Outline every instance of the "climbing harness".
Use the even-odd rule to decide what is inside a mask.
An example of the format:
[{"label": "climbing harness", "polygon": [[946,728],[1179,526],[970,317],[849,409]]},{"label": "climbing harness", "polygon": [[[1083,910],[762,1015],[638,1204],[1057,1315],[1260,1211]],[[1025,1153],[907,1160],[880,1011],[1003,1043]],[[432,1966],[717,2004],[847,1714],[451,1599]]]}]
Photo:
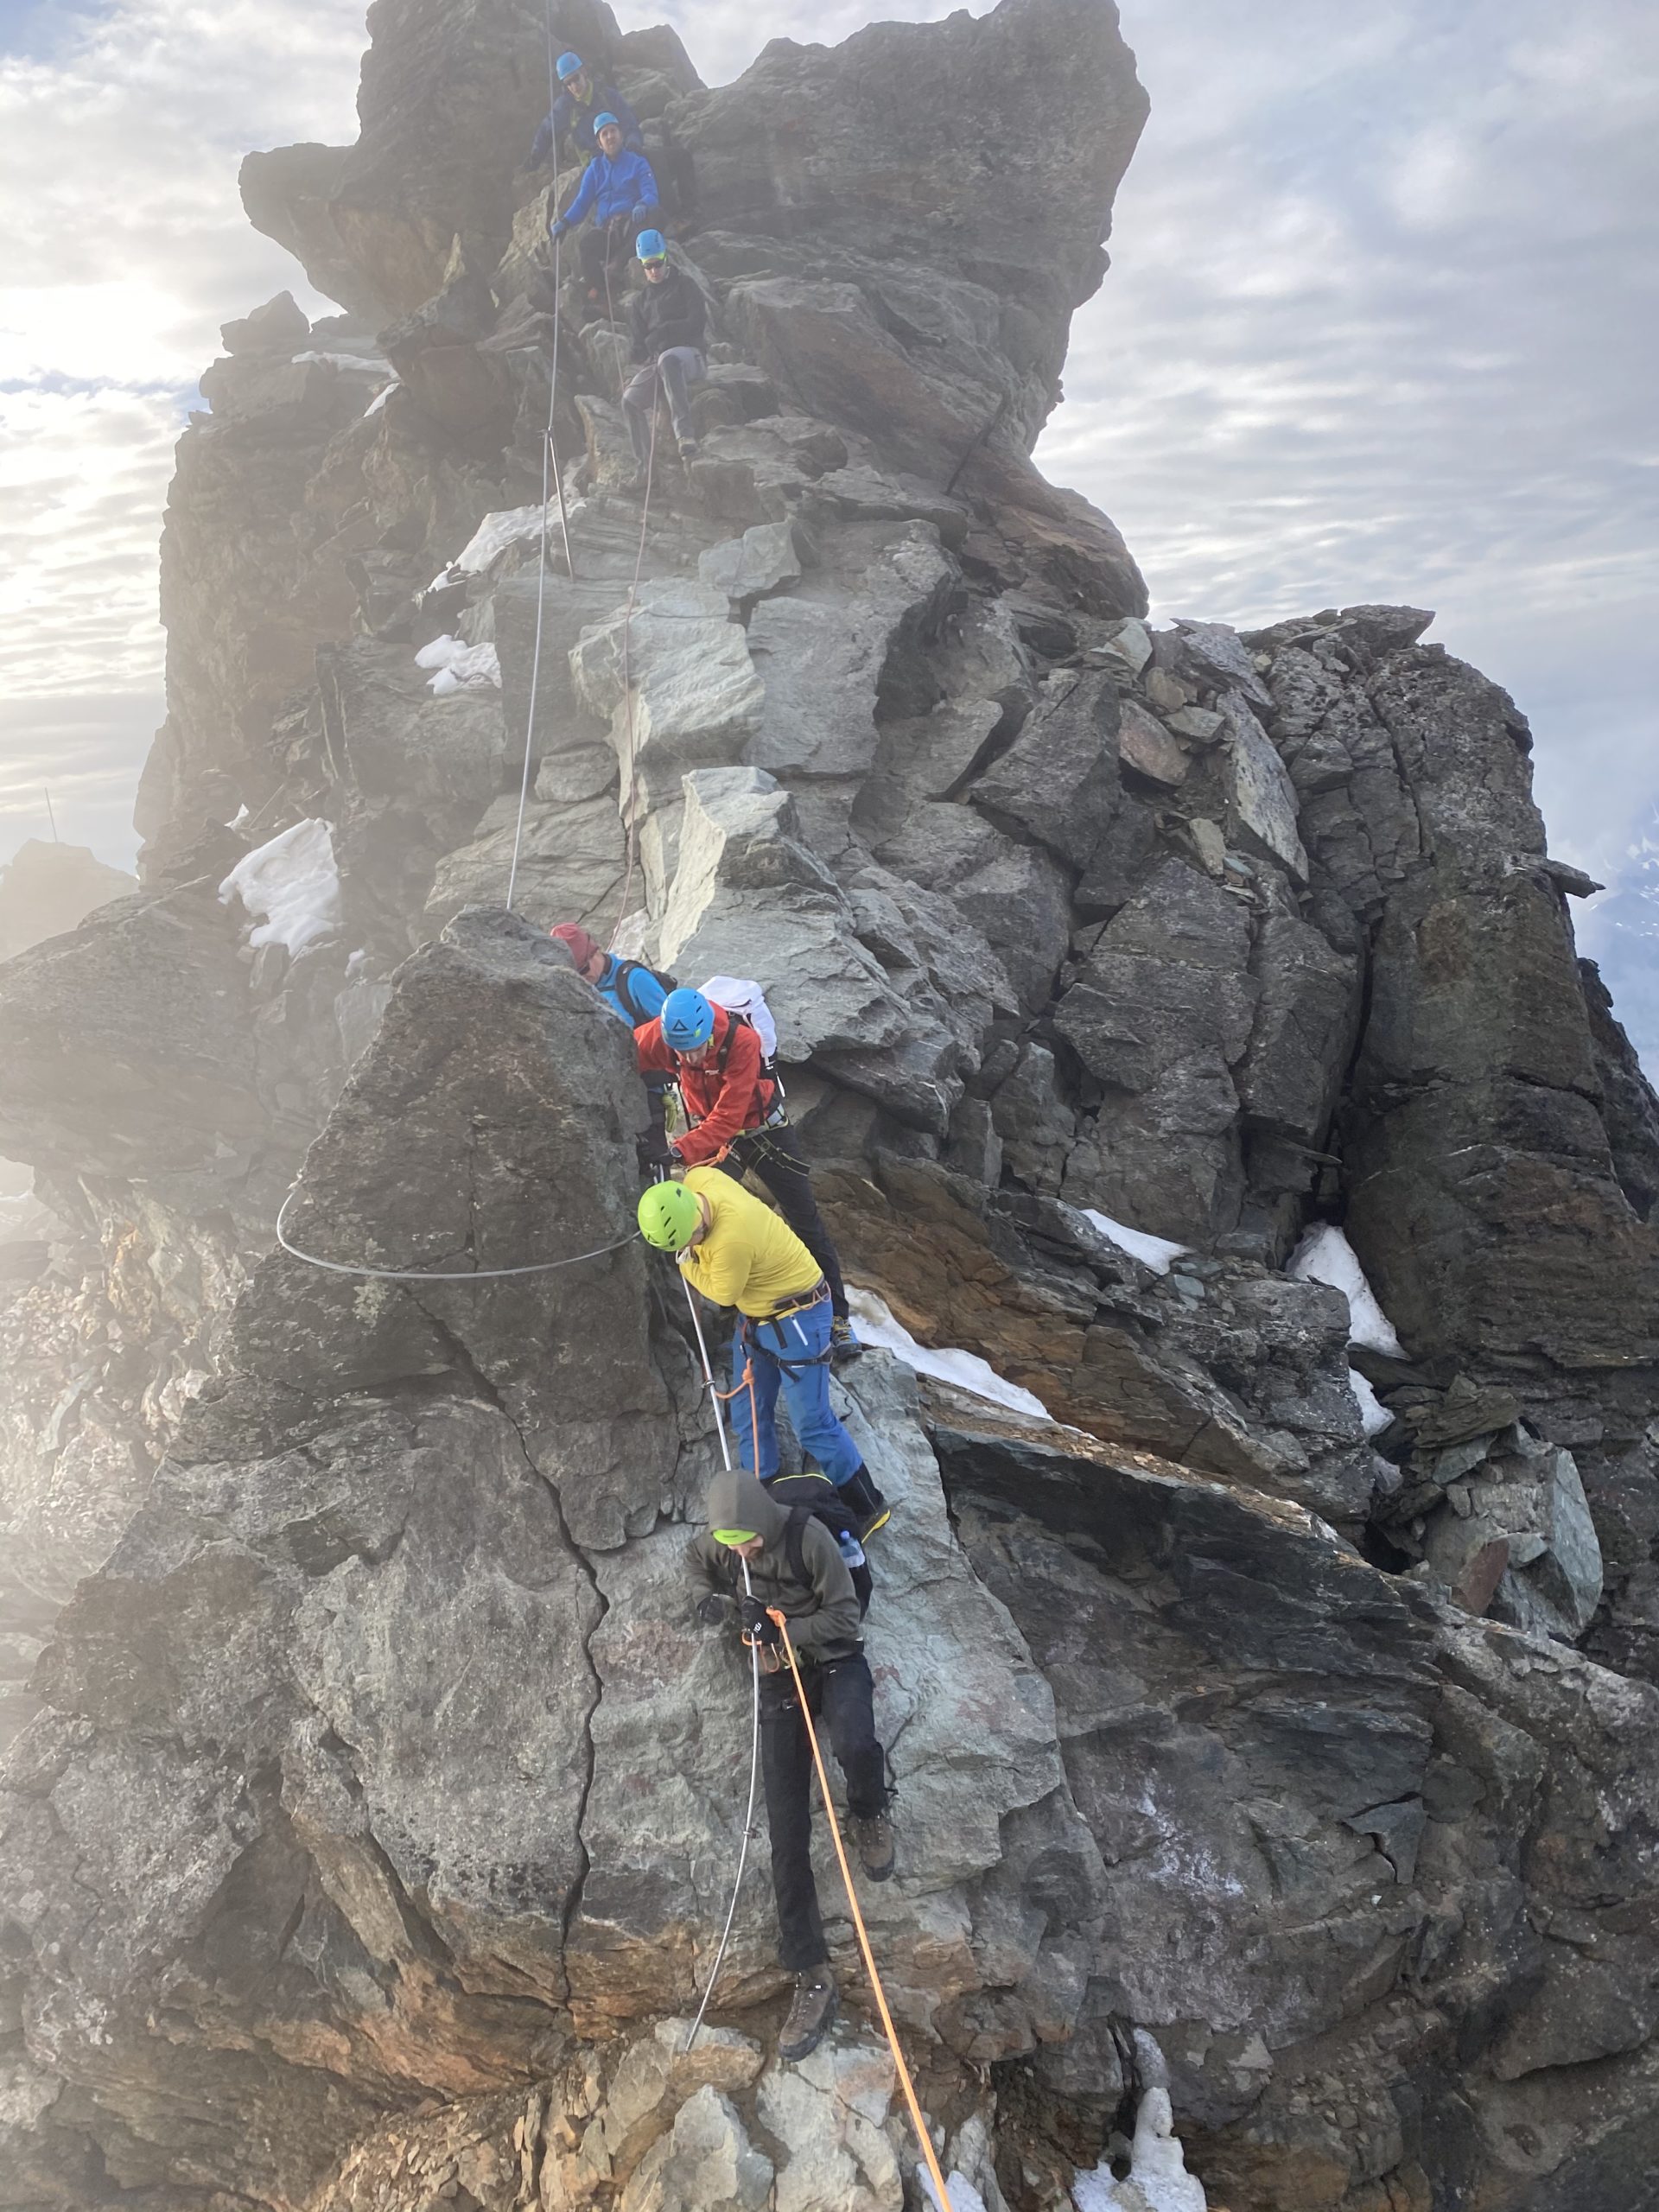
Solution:
[{"label": "climbing harness", "polygon": [[503,1268],[480,1268],[454,1271],[390,1268],[338,1262],[308,1252],[293,1244],[285,1233],[285,1216],[298,1190],[297,1185],[282,1202],[274,1232],[280,1247],[291,1256],[317,1268],[346,1276],[397,1281],[469,1282],[533,1275],[560,1269],[618,1251],[634,1241],[635,1232],[632,1230],[618,1240],[588,1251],[550,1261]]},{"label": "climbing harness", "polygon": [[[683,2049],[686,2054],[691,2050],[711,2002],[730,1938],[746,1869],[750,1842],[755,1832],[755,1815],[760,1775],[760,1647],[750,1643],[752,1688],[751,1770],[739,1860],[726,1922],[699,2008]],[[706,1381],[713,1405],[723,1463],[728,1473],[734,1469],[720,1394],[717,1390],[701,1319],[690,1284],[682,1276]],[[753,1595],[747,1562],[740,1558],[746,1594]]]},{"label": "climbing harness", "polygon": [[770,1617],[779,1628],[805,1728],[834,1847],[861,1952],[923,2157],[942,2212],[952,2201],[931,2142],[909,2069],[898,2037],[854,1885],[826,1769],[785,1613],[770,1608]]},{"label": "climbing harness", "polygon": [[[827,1281],[819,1290],[800,1305],[767,1317],[776,1326],[780,1343],[777,1350],[766,1347],[749,1328],[747,1315],[740,1325],[746,1351],[746,1375],[751,1374],[753,1356],[758,1355],[792,1381],[801,1374],[814,1366],[828,1366],[832,1363],[833,1347],[827,1348],[822,1354],[812,1354],[808,1348],[808,1340],[798,1319],[799,1313],[823,1301],[830,1295]],[[783,1322],[792,1319],[803,1348],[800,1357],[786,1357],[782,1349]]]}]

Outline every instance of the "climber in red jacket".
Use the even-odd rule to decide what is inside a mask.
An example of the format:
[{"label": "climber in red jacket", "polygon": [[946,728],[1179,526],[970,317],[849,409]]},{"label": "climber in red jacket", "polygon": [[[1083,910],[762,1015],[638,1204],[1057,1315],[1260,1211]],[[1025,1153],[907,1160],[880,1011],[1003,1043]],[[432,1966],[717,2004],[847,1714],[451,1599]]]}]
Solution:
[{"label": "climber in red jacket", "polygon": [[831,1291],[831,1356],[840,1363],[857,1357],[861,1350],[852,1327],[838,1256],[813,1196],[809,1166],[789,1124],[779,1084],[769,1071],[758,1034],[751,1025],[693,990],[680,988],[669,995],[658,1018],[634,1029],[641,1074],[669,1074],[676,1080],[690,1127],[673,1141],[664,1138],[655,1162],[664,1168],[717,1161],[738,1176],[751,1172],[766,1186],[785,1217],[822,1268]]}]

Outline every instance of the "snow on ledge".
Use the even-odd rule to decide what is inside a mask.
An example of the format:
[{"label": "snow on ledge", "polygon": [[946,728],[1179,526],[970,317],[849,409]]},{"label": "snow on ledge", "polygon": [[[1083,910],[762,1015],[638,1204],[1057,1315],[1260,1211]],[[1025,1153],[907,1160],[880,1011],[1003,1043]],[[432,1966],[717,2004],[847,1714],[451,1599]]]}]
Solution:
[{"label": "snow on ledge", "polygon": [[341,921],[340,887],[329,826],[323,819],[308,818],[291,826],[242,859],[218,888],[221,904],[238,899],[257,923],[248,940],[255,949],[280,943],[292,957],[338,930]]},{"label": "snow on ledge", "polygon": [[1186,1254],[1191,1248],[1129,1227],[1093,1209],[1081,1209],[1084,1217],[1110,1243],[1142,1262],[1160,1275],[1166,1274],[1173,1262]]},{"label": "snow on ledge", "polygon": [[429,643],[416,654],[416,666],[432,671],[428,686],[435,696],[451,696],[459,691],[502,686],[497,648],[493,642],[469,646],[448,633]]},{"label": "snow on ledge", "polygon": [[1395,1332],[1372,1292],[1359,1261],[1344,1231],[1329,1224],[1313,1226],[1303,1235],[1287,1267],[1292,1279],[1316,1281],[1342,1292],[1348,1301],[1351,1343],[1391,1358],[1402,1359],[1407,1356]]},{"label": "snow on ledge", "polygon": [[980,1357],[961,1349],[930,1350],[918,1344],[876,1293],[849,1286],[849,1305],[861,1341],[868,1346],[888,1350],[917,1373],[925,1375],[1031,1418],[1050,1421],[1048,1410],[1033,1394],[1004,1379]]},{"label": "snow on ledge", "polygon": [[391,363],[383,356],[332,351],[307,350],[292,356],[293,365],[316,364],[349,372],[357,372],[382,376],[391,373]]},{"label": "snow on ledge", "polygon": [[1358,1370],[1351,1367],[1349,1370],[1350,1387],[1360,1407],[1363,1433],[1368,1439],[1379,1434],[1391,1425],[1394,1417],[1382,1403],[1369,1380]]}]

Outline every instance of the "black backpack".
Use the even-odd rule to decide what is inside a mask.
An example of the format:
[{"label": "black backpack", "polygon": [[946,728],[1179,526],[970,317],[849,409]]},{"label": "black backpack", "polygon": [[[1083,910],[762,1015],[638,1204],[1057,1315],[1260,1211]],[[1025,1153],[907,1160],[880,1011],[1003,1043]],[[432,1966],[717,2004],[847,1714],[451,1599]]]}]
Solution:
[{"label": "black backpack", "polygon": [[640,1008],[631,988],[632,978],[639,973],[650,976],[668,993],[677,988],[676,978],[664,971],[659,971],[638,960],[623,958],[618,961],[615,986],[632,1009],[636,1027],[652,1018]]},{"label": "black backpack", "polygon": [[[799,1473],[779,1475],[766,1485],[770,1495],[789,1511],[785,1542],[791,1571],[798,1581],[810,1585],[810,1578],[804,1562],[804,1531],[809,1522],[817,1519],[838,1540],[844,1535],[851,1535],[862,1552],[857,1518],[830,1478],[817,1471],[804,1471]],[[868,1612],[874,1586],[871,1569],[867,1557],[849,1569],[862,1618]]]}]

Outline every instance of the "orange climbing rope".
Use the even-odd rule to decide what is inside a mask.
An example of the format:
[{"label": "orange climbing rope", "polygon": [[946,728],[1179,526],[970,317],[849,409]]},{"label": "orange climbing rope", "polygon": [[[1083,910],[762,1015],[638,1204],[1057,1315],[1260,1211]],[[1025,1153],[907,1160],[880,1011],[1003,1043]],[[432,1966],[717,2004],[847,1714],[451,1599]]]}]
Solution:
[{"label": "orange climbing rope", "polygon": [[[937,2197],[939,2212],[951,2212],[951,2199],[931,2140],[912,2076],[899,2039],[855,1888],[823,1755],[785,1613],[771,1607],[767,1614],[779,1629],[805,1727],[842,1881],[863,1961],[916,2134]],[[719,1408],[748,1390],[751,1408],[751,1449],[758,1465],[759,1426],[753,1356],[747,1357],[741,1379],[730,1390],[721,1391],[715,1382],[689,1281],[684,1285],[696,1328],[709,1390],[715,1408],[723,1458],[729,1470],[732,1463]],[[718,1956],[697,2019],[684,2048],[689,2051],[713,1993],[719,1967]],[[748,1824],[753,1821],[753,1778],[752,1774]],[[754,1675],[757,1745],[759,1672]],[[758,1669],[759,1651],[752,1649],[752,1657]],[[726,1936],[729,1936],[732,1915],[728,1914]],[[741,1859],[738,1880],[741,1885],[743,1862]]]},{"label": "orange climbing rope", "polygon": [[780,1610],[768,1609],[770,1618],[779,1629],[799,1701],[840,1871],[863,1961],[916,2134],[942,2212],[950,2212],[951,2202],[891,2014],[855,1888],[821,1748],[785,1617]]}]

